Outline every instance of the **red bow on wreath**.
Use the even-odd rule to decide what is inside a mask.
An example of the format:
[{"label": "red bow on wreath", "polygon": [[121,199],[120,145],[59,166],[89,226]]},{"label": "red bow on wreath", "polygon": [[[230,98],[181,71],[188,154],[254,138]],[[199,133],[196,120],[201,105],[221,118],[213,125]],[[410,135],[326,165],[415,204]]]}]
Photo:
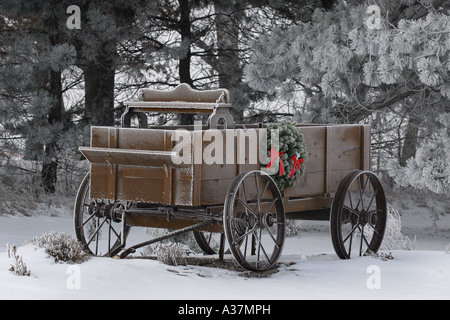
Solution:
[{"label": "red bow on wreath", "polygon": [[289,177],[290,179],[295,174],[296,168],[301,169],[301,165],[304,161],[304,159],[300,158],[298,160],[296,155],[295,154],[292,158],[292,159],[294,162],[293,166],[290,172]]},{"label": "red bow on wreath", "polygon": [[272,147],[270,151],[270,156],[271,160],[267,166],[267,169],[270,170],[270,169],[275,162],[278,157],[280,166],[279,173],[280,176],[284,175],[285,171],[284,169],[284,165],[282,159],[279,157],[284,153],[282,152],[278,152]]}]

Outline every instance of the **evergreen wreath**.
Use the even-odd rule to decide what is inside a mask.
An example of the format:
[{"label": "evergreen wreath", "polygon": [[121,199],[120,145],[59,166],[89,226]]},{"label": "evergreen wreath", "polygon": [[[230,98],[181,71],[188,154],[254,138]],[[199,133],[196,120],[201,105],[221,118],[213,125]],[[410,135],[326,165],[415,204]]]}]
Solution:
[{"label": "evergreen wreath", "polygon": [[[278,187],[281,193],[283,194],[285,190],[293,186],[305,172],[305,168],[304,164],[307,160],[308,155],[304,140],[304,135],[299,130],[294,122],[288,121],[283,121],[278,124],[270,124],[266,127],[268,131],[267,136],[267,150],[271,159],[271,160],[267,166],[268,171],[276,162],[277,158],[280,160],[277,173],[271,175]],[[279,140],[279,147],[276,151],[276,146],[272,146],[271,130],[278,130]]]}]

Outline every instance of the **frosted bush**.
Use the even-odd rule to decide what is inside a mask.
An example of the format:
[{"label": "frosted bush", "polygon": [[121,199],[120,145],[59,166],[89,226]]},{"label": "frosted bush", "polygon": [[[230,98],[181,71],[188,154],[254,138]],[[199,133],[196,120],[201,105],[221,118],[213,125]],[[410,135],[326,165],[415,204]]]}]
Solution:
[{"label": "frosted bush", "polygon": [[88,259],[88,254],[84,250],[82,245],[70,235],[63,233],[53,232],[48,233],[44,233],[43,235],[33,238],[30,242],[39,247],[44,248],[46,253],[54,258],[56,262],[81,263]]},{"label": "frosted bush", "polygon": [[[193,232],[186,232],[181,234],[175,235],[169,238],[159,241],[159,243],[179,243],[184,245],[189,248],[190,252],[199,253],[203,252],[199,247],[193,235]],[[146,232],[150,238],[156,238],[161,237],[166,235],[173,230],[158,228],[146,228]],[[150,245],[144,249],[144,255],[149,255],[154,254],[154,245]]]},{"label": "frosted bush", "polygon": [[159,243],[153,246],[153,251],[156,255],[158,260],[166,264],[175,266],[180,265],[186,265],[186,253],[190,251],[188,247],[182,244],[178,243]]},{"label": "frosted bush", "polygon": [[10,258],[14,259],[14,265],[11,265],[11,268],[8,270],[10,271],[17,275],[24,276],[30,276],[31,272],[23,261],[22,257],[17,254],[17,248],[15,245],[9,246],[9,244],[6,245],[7,249],[7,254],[9,259]]},{"label": "frosted bush", "polygon": [[14,256],[14,263],[9,270],[15,274],[17,275],[24,276],[30,276],[31,274],[31,272],[27,267],[23,261],[22,257],[18,255]]},{"label": "frosted bush", "polygon": [[287,237],[295,235],[296,235],[300,232],[301,228],[301,222],[295,220],[287,219],[286,220],[285,226],[286,228],[285,232]]},{"label": "frosted bush", "polygon": [[388,204],[387,207],[387,218],[385,234],[384,236],[382,245],[380,249],[383,250],[410,250],[411,240],[401,232],[401,216],[397,210]]}]

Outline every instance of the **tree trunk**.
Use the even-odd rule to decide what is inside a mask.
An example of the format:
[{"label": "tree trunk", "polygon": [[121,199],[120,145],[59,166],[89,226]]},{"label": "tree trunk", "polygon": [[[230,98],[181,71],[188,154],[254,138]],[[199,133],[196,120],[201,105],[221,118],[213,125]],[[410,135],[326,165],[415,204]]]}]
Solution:
[{"label": "tree trunk", "polygon": [[[53,140],[44,145],[44,155],[41,176],[44,189],[47,193],[53,193],[56,191],[57,173],[58,164],[57,159],[57,149],[56,142],[57,136],[53,134]],[[63,108],[62,93],[62,86],[61,71],[50,71],[50,91],[54,100],[53,106],[50,109],[48,116],[48,121],[50,125],[55,125],[61,121]]]},{"label": "tree trunk", "polygon": [[83,68],[85,83],[85,118],[89,125],[110,126],[114,126],[114,96],[115,74],[115,56],[116,54],[115,45],[111,44],[104,44],[101,52],[96,58],[95,62],[90,62]]},{"label": "tree trunk", "polygon": [[217,70],[219,74],[219,84],[220,88],[225,88],[229,90],[231,94],[231,102],[235,108],[232,111],[235,120],[242,120],[243,116],[244,103],[239,95],[244,94],[238,89],[242,86],[243,70],[241,60],[239,56],[239,33],[240,29],[238,23],[233,16],[235,9],[232,4],[235,0],[231,0],[230,3],[223,3],[216,0],[214,4],[216,16],[215,19],[218,53],[218,63]]},{"label": "tree trunk", "polygon": [[[50,141],[44,145],[44,152],[41,175],[43,188],[48,193],[53,193],[56,191],[57,173],[58,166],[57,155],[57,140],[58,134],[52,130]],[[47,120],[51,127],[61,123],[64,106],[63,108],[62,85],[62,76],[60,70],[49,70],[48,78],[49,83],[47,88],[52,98],[52,104],[53,104],[49,110]],[[52,47],[60,44],[62,35],[59,29],[59,18],[53,14],[47,20],[45,24],[50,32],[49,45]]]},{"label": "tree trunk", "polygon": [[401,166],[406,166],[406,161],[411,158],[415,156],[417,150],[418,136],[420,120],[416,115],[411,115],[408,122],[405,134],[404,141],[400,157],[399,162]]},{"label": "tree trunk", "polygon": [[[191,28],[190,13],[191,9],[190,7],[189,0],[179,0],[180,19],[179,24],[179,32],[181,36],[182,43],[187,43],[188,46],[186,52],[185,56],[179,60],[179,75],[180,83],[186,83],[193,87],[193,81],[191,75],[190,69],[191,65],[191,43],[192,39]],[[194,118],[192,114],[179,114],[179,121],[181,125],[186,125],[193,124]]]}]

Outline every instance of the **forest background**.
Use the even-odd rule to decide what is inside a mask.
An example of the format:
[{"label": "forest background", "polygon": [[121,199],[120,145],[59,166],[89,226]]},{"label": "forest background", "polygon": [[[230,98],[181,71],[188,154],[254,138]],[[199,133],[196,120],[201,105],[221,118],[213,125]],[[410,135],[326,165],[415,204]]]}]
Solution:
[{"label": "forest background", "polygon": [[[366,123],[372,126],[372,168],[390,188],[406,188],[448,199],[450,188],[450,2],[443,0],[372,0],[368,1],[270,0],[120,0],[112,1],[90,0],[0,0],[0,198],[0,214],[25,212],[49,193],[73,197],[87,168],[78,151],[78,145],[88,145],[91,125],[118,125],[124,108],[123,102],[135,99],[140,88],[170,89],[181,83],[186,83],[197,89],[227,88],[230,92],[236,120],[241,123],[276,122],[287,119],[302,123]],[[156,124],[193,122],[193,117],[164,114],[153,118]]]}]

